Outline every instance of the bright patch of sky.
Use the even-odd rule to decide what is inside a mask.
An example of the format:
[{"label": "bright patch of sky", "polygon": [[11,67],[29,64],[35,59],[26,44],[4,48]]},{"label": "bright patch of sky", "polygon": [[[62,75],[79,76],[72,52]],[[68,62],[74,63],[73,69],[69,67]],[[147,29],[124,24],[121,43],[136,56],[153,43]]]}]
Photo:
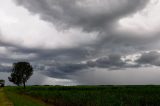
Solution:
[{"label": "bright patch of sky", "polygon": [[[143,33],[151,33],[155,32],[155,33],[160,30],[158,30],[160,26],[160,13],[159,15],[160,7],[160,1],[158,0],[150,0],[150,2],[148,4],[143,10],[136,13],[132,15],[119,20],[120,28],[120,29],[125,30],[129,30],[134,32]],[[148,36],[153,36],[151,34]],[[143,36],[147,36],[148,35],[145,35]]]},{"label": "bright patch of sky", "polygon": [[12,0],[5,0],[4,2],[0,4],[0,26],[1,32],[3,36],[1,36],[6,42],[10,42],[14,44],[16,44],[27,47],[31,48],[35,48],[35,47],[47,49],[64,48],[70,48],[79,46],[79,45],[92,42],[96,40],[97,33],[96,32],[90,33],[84,32],[80,29],[72,29],[60,31],[56,29],[53,25],[40,19],[38,15],[34,15],[28,11],[24,8],[16,5]]}]

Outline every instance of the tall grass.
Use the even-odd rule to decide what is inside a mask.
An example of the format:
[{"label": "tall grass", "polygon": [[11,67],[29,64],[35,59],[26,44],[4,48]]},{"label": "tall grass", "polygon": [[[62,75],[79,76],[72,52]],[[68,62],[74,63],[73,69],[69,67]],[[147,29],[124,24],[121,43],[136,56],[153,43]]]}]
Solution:
[{"label": "tall grass", "polygon": [[12,102],[8,100],[8,97],[7,99],[5,92],[4,94],[3,88],[0,88],[0,106],[13,106]]},{"label": "tall grass", "polygon": [[160,106],[160,86],[73,86],[69,87],[59,86],[28,86],[25,91],[21,88],[13,87],[8,87],[7,90],[14,92],[21,93],[35,97],[40,99],[47,103],[50,103],[56,106]]},{"label": "tall grass", "polygon": [[33,99],[25,95],[21,94],[19,94],[13,91],[14,90],[10,91],[12,90],[6,90],[5,88],[5,92],[7,95],[9,100],[11,100],[13,102],[14,106],[46,106],[40,102],[35,100],[36,99]]}]

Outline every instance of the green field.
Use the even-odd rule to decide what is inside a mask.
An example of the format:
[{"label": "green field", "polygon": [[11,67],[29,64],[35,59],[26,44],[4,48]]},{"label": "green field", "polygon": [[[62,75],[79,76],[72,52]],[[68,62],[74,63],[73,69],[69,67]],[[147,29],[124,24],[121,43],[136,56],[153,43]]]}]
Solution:
[{"label": "green field", "polygon": [[4,90],[9,100],[13,102],[14,106],[160,106],[160,86],[153,86],[149,85],[151,86],[67,86],[69,87],[63,86],[28,86],[25,91],[22,87],[5,87]]},{"label": "green field", "polygon": [[4,91],[1,87],[0,89],[0,106],[13,106],[12,102],[9,100],[4,92]]}]

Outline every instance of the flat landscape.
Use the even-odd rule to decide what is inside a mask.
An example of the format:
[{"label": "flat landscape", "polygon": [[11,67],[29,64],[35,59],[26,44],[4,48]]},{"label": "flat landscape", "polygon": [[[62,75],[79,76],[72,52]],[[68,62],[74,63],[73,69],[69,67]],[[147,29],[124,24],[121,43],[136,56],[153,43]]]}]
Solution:
[{"label": "flat landscape", "polygon": [[27,86],[25,90],[21,87],[15,87],[9,86],[0,89],[0,106],[159,106],[160,104],[160,86],[146,85],[148,86]]},{"label": "flat landscape", "polygon": [[160,0],[0,0],[0,106],[160,106]]}]

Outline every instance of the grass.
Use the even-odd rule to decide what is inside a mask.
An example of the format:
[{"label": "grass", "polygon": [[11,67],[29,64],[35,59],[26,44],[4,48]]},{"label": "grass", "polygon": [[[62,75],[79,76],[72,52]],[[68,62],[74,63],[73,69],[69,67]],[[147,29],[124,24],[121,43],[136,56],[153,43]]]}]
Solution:
[{"label": "grass", "polygon": [[[61,86],[28,86],[24,91],[23,88],[19,87],[8,87],[7,86],[6,91],[10,92],[11,96],[10,99],[13,100],[12,96],[19,94],[24,95],[28,95],[32,97],[37,98],[40,100],[44,101],[45,103],[50,104],[57,106],[160,106],[160,86],[71,86],[67,87]],[[20,99],[23,101],[23,98],[20,98],[14,101],[17,101]],[[17,92],[13,94],[15,95],[12,95],[12,92]],[[27,106],[31,106],[33,105],[29,105]],[[34,105],[32,106],[36,106],[38,105]],[[19,105],[22,106],[24,105]]]},{"label": "grass", "polygon": [[10,90],[6,90],[5,88],[5,94],[6,92],[7,96],[9,99],[10,100],[13,102],[14,106],[48,106],[45,104],[41,101],[26,95],[20,94],[16,92]]},{"label": "grass", "polygon": [[13,106],[12,102],[9,101],[3,90],[3,88],[0,88],[0,106]]}]

